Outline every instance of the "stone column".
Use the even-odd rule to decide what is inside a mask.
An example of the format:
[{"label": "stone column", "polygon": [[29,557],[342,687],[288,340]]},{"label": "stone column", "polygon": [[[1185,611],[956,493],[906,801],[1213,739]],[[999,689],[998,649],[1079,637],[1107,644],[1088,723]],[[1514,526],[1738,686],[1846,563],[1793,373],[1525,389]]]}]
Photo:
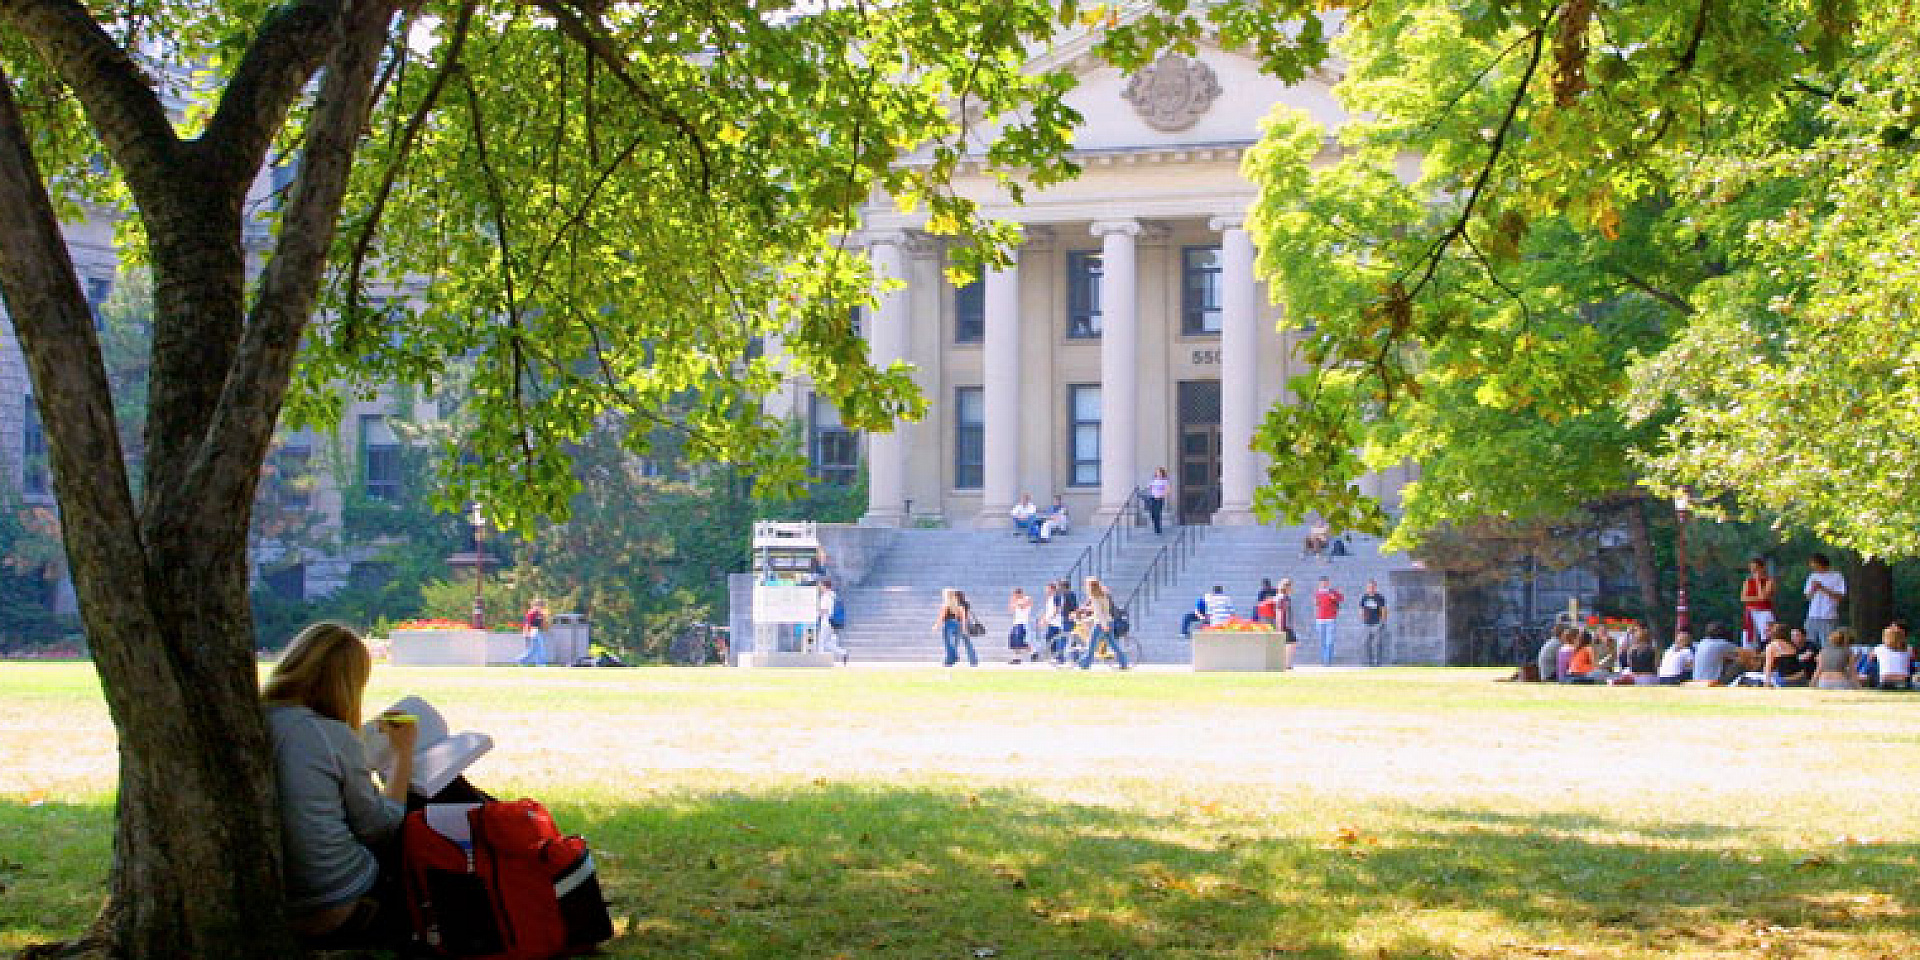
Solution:
[{"label": "stone column", "polygon": [[[868,323],[870,355],[876,366],[884,367],[907,357],[910,340],[909,291],[904,232],[894,231],[871,235],[868,246],[879,303]],[[904,503],[907,454],[903,422],[895,421],[893,432],[869,434],[867,443],[869,506],[860,523],[871,526],[901,526],[905,521]],[[898,281],[901,285],[888,289],[883,286],[889,281]]]},{"label": "stone column", "polygon": [[1102,421],[1100,433],[1101,459],[1100,506],[1093,519],[1103,525],[1123,509],[1141,478],[1137,476],[1136,447],[1138,396],[1138,335],[1136,267],[1136,237],[1142,232],[1140,223],[1131,219],[1093,222],[1091,234],[1102,238],[1101,315],[1101,381]]},{"label": "stone column", "polygon": [[1021,378],[1018,248],[1010,252],[1015,261],[1004,269],[989,269],[984,276],[984,328],[983,357],[984,445],[982,505],[974,525],[984,528],[1004,527],[1010,522],[1007,515],[1018,497],[1019,469]]},{"label": "stone column", "polygon": [[1254,250],[1240,216],[1213,218],[1209,227],[1222,233],[1221,294],[1222,317],[1221,358],[1222,501],[1212,519],[1216,525],[1250,525],[1257,522],[1251,510],[1257,478],[1256,456],[1250,446],[1259,419],[1257,297],[1253,272]]}]

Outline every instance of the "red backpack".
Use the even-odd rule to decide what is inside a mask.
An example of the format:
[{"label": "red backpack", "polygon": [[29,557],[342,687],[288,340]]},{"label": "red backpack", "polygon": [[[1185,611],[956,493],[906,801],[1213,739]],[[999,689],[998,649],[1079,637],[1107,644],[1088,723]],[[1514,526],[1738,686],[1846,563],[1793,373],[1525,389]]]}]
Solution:
[{"label": "red backpack", "polygon": [[610,917],[598,883],[595,865],[583,838],[561,835],[547,811],[538,801],[524,800],[475,804],[435,804],[408,814],[402,829],[404,875],[409,908],[416,936],[438,955],[483,960],[546,960],[583,951],[613,936]]}]

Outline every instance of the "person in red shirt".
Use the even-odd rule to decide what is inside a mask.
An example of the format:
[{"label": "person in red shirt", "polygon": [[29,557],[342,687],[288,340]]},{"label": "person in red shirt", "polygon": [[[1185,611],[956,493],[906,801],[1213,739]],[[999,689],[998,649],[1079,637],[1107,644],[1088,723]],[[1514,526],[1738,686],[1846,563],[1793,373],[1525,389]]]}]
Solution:
[{"label": "person in red shirt", "polygon": [[1336,621],[1344,595],[1332,586],[1329,577],[1322,576],[1314,593],[1316,631],[1320,642],[1323,666],[1329,666],[1333,663],[1336,633]]}]

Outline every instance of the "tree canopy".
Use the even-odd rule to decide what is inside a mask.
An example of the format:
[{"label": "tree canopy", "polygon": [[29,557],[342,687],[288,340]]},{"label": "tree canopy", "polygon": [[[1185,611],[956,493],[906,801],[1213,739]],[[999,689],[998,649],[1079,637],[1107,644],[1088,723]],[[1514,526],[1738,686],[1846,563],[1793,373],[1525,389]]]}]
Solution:
[{"label": "tree canopy", "polygon": [[1268,509],[1319,509],[1347,525],[1386,526],[1387,518],[1352,483],[1365,468],[1411,459],[1422,467],[1397,533],[1407,543],[1439,525],[1484,517],[1541,518],[1632,489],[1676,490],[1790,523],[1870,554],[1907,555],[1920,548],[1911,475],[1899,453],[1910,430],[1905,365],[1914,345],[1902,251],[1911,245],[1912,13],[1904,3],[1812,0],[1462,3],[1392,0],[1353,6],[1338,44],[1347,72],[1337,92],[1355,119],[1339,133],[1340,156],[1324,157],[1320,131],[1296,115],[1275,115],[1247,168],[1262,190],[1254,221],[1264,273],[1295,324],[1314,325],[1307,351],[1319,367],[1293,385],[1302,403],[1272,411],[1259,442],[1278,458],[1264,502]]}]

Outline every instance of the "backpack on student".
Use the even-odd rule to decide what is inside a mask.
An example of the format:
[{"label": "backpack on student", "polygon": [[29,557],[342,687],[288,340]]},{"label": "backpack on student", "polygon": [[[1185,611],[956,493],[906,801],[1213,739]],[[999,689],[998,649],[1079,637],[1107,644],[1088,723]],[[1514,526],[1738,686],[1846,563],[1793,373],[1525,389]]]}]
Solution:
[{"label": "backpack on student", "polygon": [[845,607],[843,601],[836,595],[830,610],[828,618],[829,625],[836,630],[844,629],[845,623]]},{"label": "backpack on student", "polygon": [[439,956],[499,960],[545,960],[585,951],[613,936],[609,912],[601,894],[595,863],[583,838],[561,835],[545,808],[535,800],[471,804],[435,804],[408,814],[402,828],[404,878],[414,934]]}]

